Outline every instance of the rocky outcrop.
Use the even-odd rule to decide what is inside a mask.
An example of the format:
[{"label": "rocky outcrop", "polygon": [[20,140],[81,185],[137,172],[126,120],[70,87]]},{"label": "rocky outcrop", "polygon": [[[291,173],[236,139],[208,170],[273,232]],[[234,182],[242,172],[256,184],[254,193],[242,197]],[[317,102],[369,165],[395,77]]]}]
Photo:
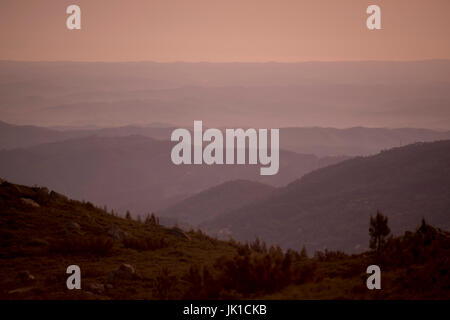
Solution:
[{"label": "rocky outcrop", "polygon": [[31,199],[27,198],[21,198],[21,202],[26,205],[32,206],[33,207],[38,208],[41,206],[38,203]]},{"label": "rocky outcrop", "polygon": [[137,278],[137,275],[135,269],[132,265],[128,264],[122,264],[118,269],[110,272],[108,280],[108,283],[114,283],[121,280],[132,280]]},{"label": "rocky outcrop", "polygon": [[111,226],[107,228],[107,233],[112,237],[117,240],[121,240],[120,241],[129,236],[129,234],[118,227],[114,225],[111,225]]},{"label": "rocky outcrop", "polygon": [[49,195],[50,196],[50,200],[54,201],[58,201],[58,200],[62,201],[66,201],[69,199],[64,195],[60,194],[54,191],[51,191]]}]

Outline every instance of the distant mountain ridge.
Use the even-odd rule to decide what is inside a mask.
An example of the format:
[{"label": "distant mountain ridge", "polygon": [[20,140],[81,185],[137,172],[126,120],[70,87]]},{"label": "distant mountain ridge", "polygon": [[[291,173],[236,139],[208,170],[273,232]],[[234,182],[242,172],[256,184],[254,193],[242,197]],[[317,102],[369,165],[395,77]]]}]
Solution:
[{"label": "distant mountain ridge", "polygon": [[[416,142],[426,142],[450,139],[450,131],[438,131],[426,129],[408,128],[391,129],[387,128],[373,128],[355,127],[343,129],[314,127],[291,127],[280,129],[280,148],[303,154],[313,154],[321,157],[334,156],[350,156],[374,154],[384,149],[410,144]],[[142,126],[132,125],[120,127],[101,128],[95,129],[58,130],[34,126],[23,126],[13,125],[0,121],[0,149],[10,149],[28,147],[39,144],[92,136],[107,137],[123,137],[131,135],[139,135],[160,140],[170,140],[171,133],[176,128],[169,125]]]},{"label": "distant mountain ridge", "polygon": [[103,137],[121,137],[133,135],[140,135],[162,140],[169,140],[173,128],[169,126],[137,126],[129,125],[129,126],[105,128],[87,129],[67,129],[61,130],[50,128],[28,125],[13,125],[0,121],[0,150],[7,149],[24,148],[41,144],[64,141],[65,140],[94,136]]},{"label": "distant mountain ridge", "polygon": [[430,60],[405,62],[383,61],[278,63],[162,63],[146,62],[124,63],[38,62],[22,62],[0,61],[0,120],[15,123],[30,123],[48,126],[123,126],[131,123],[140,124],[152,122],[185,124],[199,118],[212,127],[227,125],[231,127],[247,126],[265,128],[294,126],[349,127],[357,124],[369,127],[422,127],[449,130],[450,114],[448,107],[450,100],[450,60]]},{"label": "distant mountain ridge", "polygon": [[380,210],[389,217],[389,223],[394,233],[402,232],[423,218],[444,229],[450,230],[450,140],[427,143],[418,143],[385,151],[373,156],[350,159],[312,172],[278,190],[265,199],[229,212],[201,225],[203,229],[215,234],[228,234],[239,240],[252,240],[257,236],[271,243],[278,243],[285,247],[299,248],[304,243],[309,250],[336,249],[350,251],[361,251],[369,245],[367,235],[369,216]]},{"label": "distant mountain ridge", "polygon": [[309,127],[297,128],[293,127],[291,128],[281,128],[281,134],[282,138],[280,143],[282,148],[288,150],[305,153],[311,153],[320,156],[343,155],[351,156],[364,155],[371,155],[387,149],[403,146],[417,142],[429,142],[450,139],[450,131],[436,131],[427,129],[413,128],[376,128],[354,127],[342,129],[332,128]]},{"label": "distant mountain ridge", "polygon": [[175,143],[137,135],[119,137],[90,136],[37,145],[25,148],[0,151],[0,175],[12,181],[30,185],[45,185],[53,189],[59,190],[76,199],[88,200],[100,205],[106,205],[117,210],[131,210],[133,214],[143,214],[164,208],[183,198],[230,180],[241,179],[256,181],[275,186],[285,185],[298,177],[322,166],[341,161],[341,157],[331,158],[319,158],[313,155],[304,155],[280,149],[280,172],[273,176],[261,176],[257,165],[236,165],[232,166],[222,165],[173,165],[170,156],[172,147]]},{"label": "distant mountain ridge", "polygon": [[159,212],[158,215],[167,218],[167,217],[176,219],[181,222],[194,226],[200,223],[214,218],[230,210],[236,209],[242,206],[258,200],[261,200],[273,192],[277,188],[257,182],[244,180],[232,180],[208,189],[181,201]]}]

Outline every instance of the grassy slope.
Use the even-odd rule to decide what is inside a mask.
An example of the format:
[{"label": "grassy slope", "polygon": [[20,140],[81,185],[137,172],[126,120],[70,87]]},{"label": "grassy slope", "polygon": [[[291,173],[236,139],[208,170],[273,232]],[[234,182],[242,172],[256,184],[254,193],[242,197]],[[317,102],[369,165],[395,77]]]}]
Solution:
[{"label": "grassy slope", "polygon": [[[107,278],[109,272],[116,269],[123,263],[128,263],[134,266],[141,279],[126,288],[116,288],[110,297],[125,298],[153,298],[149,285],[154,277],[163,267],[167,267],[175,274],[185,272],[190,265],[201,262],[207,264],[211,263],[222,254],[233,254],[237,251],[229,243],[215,240],[195,232],[189,233],[190,241],[179,238],[162,227],[149,225],[116,217],[87,203],[61,199],[51,200],[44,204],[35,190],[30,187],[11,185],[0,185],[0,231],[2,242],[0,249],[0,283],[3,283],[3,289],[11,289],[16,287],[15,276],[20,270],[28,270],[37,278],[36,288],[45,288],[45,290],[36,290],[34,298],[63,298],[78,297],[79,293],[67,290],[65,284],[67,266],[74,264],[80,265],[82,272],[82,281],[87,284],[89,281],[102,282]],[[125,248],[119,240],[115,240],[111,252],[105,256],[87,255],[56,254],[48,253],[47,248],[63,239],[108,235],[106,230],[110,225],[115,225],[137,238],[148,237],[153,238],[164,237],[169,243],[168,247],[155,250],[140,251]],[[23,197],[34,199],[41,204],[40,209],[24,204],[19,199]],[[81,228],[77,230],[69,226],[70,222],[78,223]]]},{"label": "grassy slope", "polygon": [[[41,189],[2,183],[0,189],[0,299],[126,299],[197,298],[346,299],[430,298],[435,299],[450,298],[449,258],[450,254],[449,235],[434,230],[429,237],[417,231],[393,241],[382,263],[382,291],[368,291],[365,284],[367,266],[375,262],[373,254],[348,255],[337,252],[322,252],[309,259],[295,252],[283,253],[276,247],[265,249],[263,245],[254,243],[249,246],[213,239],[199,232],[188,232],[189,240],[177,236],[170,230],[157,225],[150,225],[117,217],[88,203],[73,201],[57,194],[50,194]],[[137,279],[123,280],[98,295],[86,291],[90,283],[106,283],[109,272],[118,268],[123,262],[134,266],[138,275]],[[107,228],[114,224],[134,239],[164,239],[166,245],[152,250],[137,250],[125,247],[125,241],[108,237]],[[113,244],[105,250],[101,245],[97,253],[65,251],[63,245],[70,245],[77,239],[105,239]],[[66,267],[72,264],[80,265],[82,272],[82,290],[66,290]],[[16,276],[26,269],[37,278],[34,283],[24,285]],[[41,205],[37,207],[23,203],[22,198],[32,199]],[[193,266],[201,266],[205,271],[199,275],[191,271]],[[10,293],[17,288],[31,288],[22,293]],[[158,285],[169,288],[168,292],[161,292],[156,289]],[[73,223],[79,224],[80,229],[73,227]],[[434,239],[430,243],[422,239]],[[163,274],[168,269],[169,276]]]},{"label": "grassy slope", "polygon": [[300,248],[304,243],[309,250],[336,249],[351,252],[358,252],[367,247],[368,239],[367,229],[370,216],[380,209],[388,217],[393,234],[400,234],[415,227],[423,216],[430,223],[446,230],[450,230],[449,210],[450,204],[450,140],[428,143],[418,143],[388,150],[373,156],[353,158],[312,172],[282,188],[270,197],[227,213],[201,225],[202,230],[207,230],[209,234],[215,234],[225,227],[229,229],[234,238],[241,241],[252,240],[255,234],[271,243],[277,243],[286,248]]}]

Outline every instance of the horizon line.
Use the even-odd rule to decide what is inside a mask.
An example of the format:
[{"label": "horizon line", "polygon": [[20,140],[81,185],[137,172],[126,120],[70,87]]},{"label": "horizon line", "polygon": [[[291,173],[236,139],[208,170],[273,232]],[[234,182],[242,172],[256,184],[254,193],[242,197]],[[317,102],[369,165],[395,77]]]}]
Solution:
[{"label": "horizon line", "polygon": [[425,59],[389,60],[366,59],[362,60],[349,60],[310,60],[288,61],[277,61],[273,60],[261,61],[247,61],[243,60],[229,61],[207,61],[203,60],[195,61],[185,61],[181,60],[167,61],[145,60],[93,60],[24,60],[0,59],[0,63],[6,62],[13,63],[106,63],[143,63],[166,64],[291,64],[314,63],[356,63],[373,62],[396,63],[426,62],[444,61],[449,62],[450,58],[427,58]]},{"label": "horizon line", "polygon": [[[93,130],[109,128],[107,129],[131,127],[151,127],[155,125],[165,125],[161,128],[173,128],[187,125],[187,123],[166,123],[162,122],[146,123],[131,123],[119,125],[106,126],[93,124],[67,125],[43,125],[27,123],[29,124],[21,124],[0,120],[0,124],[3,124],[16,127],[33,127],[37,128],[50,129],[58,131],[58,128],[79,128],[92,127]],[[325,126],[315,125],[301,126],[291,125],[279,126],[278,129],[332,129],[341,130],[356,129],[360,128],[365,129],[375,129],[398,130],[406,129],[427,130],[438,132],[450,132],[450,129],[442,128],[421,127],[409,126],[401,126],[397,127],[385,126],[367,126],[360,124],[359,125],[347,126]],[[226,128],[223,126],[217,126],[221,129]],[[236,126],[242,128],[247,128],[243,126]]]}]

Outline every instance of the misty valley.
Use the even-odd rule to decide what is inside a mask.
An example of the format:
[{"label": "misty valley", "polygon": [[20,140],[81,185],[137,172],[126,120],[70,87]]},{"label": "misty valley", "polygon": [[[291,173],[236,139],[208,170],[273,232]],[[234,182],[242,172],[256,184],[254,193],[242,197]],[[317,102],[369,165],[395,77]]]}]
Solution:
[{"label": "misty valley", "polygon": [[[0,61],[0,299],[172,300],[224,300],[411,299],[449,299],[450,289],[450,138],[449,87],[450,61],[443,60],[395,62],[371,61],[349,62],[271,63],[166,63],[22,62]],[[218,315],[228,310],[208,309],[206,305],[187,304],[186,314]],[[237,304],[227,312],[262,314],[262,305],[239,309]]]},{"label": "misty valley", "polygon": [[[268,143],[268,129],[262,129],[256,130],[251,128],[244,131],[243,129],[225,129],[226,135],[226,141],[224,146],[224,140],[222,132],[218,129],[208,129],[203,133],[203,126],[202,121],[194,121],[194,137],[192,142],[190,131],[186,129],[176,129],[172,132],[171,141],[181,141],[173,147],[171,154],[171,159],[174,164],[197,164],[201,165],[203,162],[208,165],[217,164],[225,164],[229,165],[240,164],[246,164],[246,158],[248,153],[248,164],[257,164],[259,159],[260,165],[269,165],[260,169],[260,175],[274,175],[278,173],[279,167],[279,129],[270,129],[270,149]],[[211,142],[202,150],[204,141]],[[191,161],[192,147],[195,160]],[[224,162],[224,151],[226,160]]]}]

